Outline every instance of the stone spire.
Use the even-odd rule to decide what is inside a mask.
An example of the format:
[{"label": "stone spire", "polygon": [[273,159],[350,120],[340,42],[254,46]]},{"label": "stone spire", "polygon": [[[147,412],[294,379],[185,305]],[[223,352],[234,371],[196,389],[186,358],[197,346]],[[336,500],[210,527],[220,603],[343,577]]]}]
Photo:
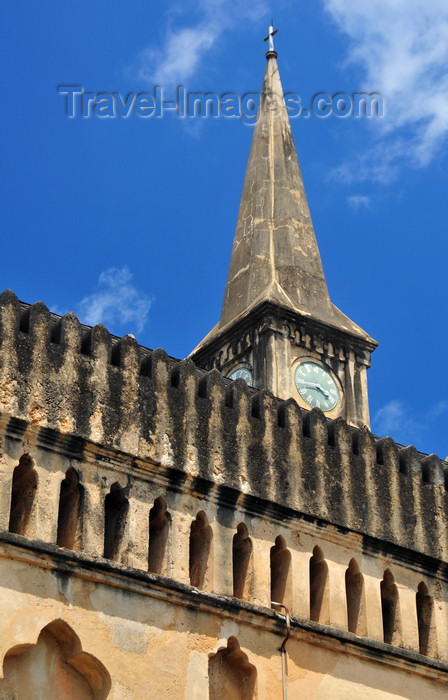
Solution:
[{"label": "stone spire", "polygon": [[[342,417],[352,425],[369,425],[367,374],[371,353],[378,344],[338,309],[330,300],[292,135],[279,74],[273,38],[276,30],[271,26],[266,40],[269,46],[259,110],[253,136],[240,207],[220,321],[190,355],[195,363],[207,370],[216,368],[230,379],[243,379],[257,389],[267,390],[277,397],[285,399],[293,397],[303,409],[320,408],[328,418]],[[312,372],[326,380],[327,388],[306,375]],[[336,398],[331,401],[330,390]]]},{"label": "stone spire", "polygon": [[[270,301],[302,315],[308,316],[359,336],[368,337],[364,332],[333,305],[330,300],[292,135],[277,63],[277,53],[270,47],[266,54],[267,62],[257,120],[253,136],[240,207],[220,322],[205,340],[207,340],[263,302]],[[272,27],[267,38],[272,43]]]}]

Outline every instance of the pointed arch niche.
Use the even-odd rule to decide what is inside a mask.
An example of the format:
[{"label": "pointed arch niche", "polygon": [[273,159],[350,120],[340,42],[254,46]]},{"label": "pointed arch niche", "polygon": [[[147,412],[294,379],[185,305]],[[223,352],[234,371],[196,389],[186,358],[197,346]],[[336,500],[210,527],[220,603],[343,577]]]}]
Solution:
[{"label": "pointed arch niche", "polygon": [[148,565],[148,571],[152,573],[167,575],[167,553],[171,520],[171,516],[167,511],[167,504],[163,497],[159,497],[155,499],[154,504],[149,513],[149,542]]},{"label": "pointed arch niche", "polygon": [[129,504],[126,494],[126,489],[121,488],[119,483],[115,481],[105,499],[105,518],[104,541],[104,557],[119,562],[121,545],[125,529]]},{"label": "pointed arch niche", "polygon": [[322,550],[316,545],[313,550],[313,554],[310,559],[309,568],[310,602],[310,620],[325,624],[330,624],[330,605],[329,582],[329,574],[328,565],[324,558]]},{"label": "pointed arch niche", "polygon": [[212,544],[213,532],[211,527],[204,512],[200,511],[197,515],[196,519],[192,522],[190,530],[189,555],[189,565],[190,585],[203,590],[211,590],[211,580],[210,565]]},{"label": "pointed arch niche", "polygon": [[347,609],[348,630],[353,633],[359,636],[367,636],[367,625],[365,601],[364,579],[355,560],[351,559],[349,566],[345,574]]},{"label": "pointed arch niche", "polygon": [[419,653],[427,656],[436,657],[438,652],[437,638],[434,613],[434,599],[429,593],[429,589],[425,583],[421,582],[418,587],[416,598],[416,606],[418,625],[419,647]]},{"label": "pointed arch niche", "polygon": [[80,640],[70,627],[62,620],[55,620],[43,628],[35,644],[24,644],[11,648],[5,656],[3,666],[4,678],[0,682],[0,698],[30,698],[41,697],[47,700],[61,700],[68,697],[78,700],[104,700],[108,697],[111,685],[110,675],[104,666],[98,659],[82,650]]},{"label": "pointed arch niche", "polygon": [[12,483],[10,512],[9,527],[9,531],[16,534],[26,536],[31,515],[33,509],[38,482],[38,477],[33,458],[29,453],[25,453],[19,460],[19,465],[14,469]]},{"label": "pointed arch niche", "polygon": [[251,574],[252,542],[249,536],[248,530],[245,524],[241,523],[237,525],[237,531],[233,538],[232,553],[233,583],[233,595],[238,598],[242,599],[249,600],[252,594],[252,578]]},{"label": "pointed arch niche", "polygon": [[392,644],[396,646],[400,646],[402,642],[401,617],[400,614],[398,589],[391,572],[388,568],[384,573],[383,579],[380,584],[381,592],[381,600],[383,627],[383,638],[385,643]]},{"label": "pointed arch niche", "polygon": [[67,470],[64,480],[61,482],[58,515],[58,519],[57,542],[58,546],[73,550],[82,550],[82,511],[83,505],[84,489],[80,483],[78,474],[75,469],[71,468]]},{"label": "pointed arch niche", "polygon": [[271,547],[270,554],[271,590],[271,602],[280,603],[291,609],[292,597],[291,557],[291,554],[283,537],[280,534],[276,539],[273,547]]},{"label": "pointed arch niche", "polygon": [[236,637],[230,636],[226,646],[220,649],[209,658],[209,700],[254,700],[257,675],[256,667],[249,663],[248,657],[241,649]]}]

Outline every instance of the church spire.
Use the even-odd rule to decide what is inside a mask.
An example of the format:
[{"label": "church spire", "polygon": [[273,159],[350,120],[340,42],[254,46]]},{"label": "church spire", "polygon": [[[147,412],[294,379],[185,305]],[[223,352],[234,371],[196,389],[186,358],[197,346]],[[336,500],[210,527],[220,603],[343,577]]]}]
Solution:
[{"label": "church spire", "polygon": [[273,37],[276,31],[271,24],[268,35],[269,47],[259,109],[250,152],[241,201],[220,322],[215,332],[236,320],[263,301],[270,301],[301,314],[310,315],[319,320],[358,334],[364,333],[334,306],[330,300],[305,192],[282,89]]},{"label": "church spire", "polygon": [[266,389],[282,399],[294,397],[302,408],[320,407],[328,418],[344,417],[352,425],[369,424],[366,370],[370,364],[370,355],[377,343],[331,303],[294,144],[278,68],[273,38],[276,31],[271,23],[266,39],[269,43],[266,55],[267,61],[256,124],[254,130],[239,212],[220,321],[191,354],[195,362],[205,369],[217,368],[230,379],[242,378],[257,389]]}]

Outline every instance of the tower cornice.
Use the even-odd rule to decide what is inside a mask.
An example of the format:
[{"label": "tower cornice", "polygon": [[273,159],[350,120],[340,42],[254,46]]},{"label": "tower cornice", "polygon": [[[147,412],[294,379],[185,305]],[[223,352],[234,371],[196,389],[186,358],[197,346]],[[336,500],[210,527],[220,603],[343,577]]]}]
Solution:
[{"label": "tower cornice", "polygon": [[[225,342],[230,344],[243,338],[251,329],[255,329],[258,333],[263,331],[263,327],[278,334],[285,335],[287,326],[290,339],[294,342],[305,345],[312,349],[330,344],[334,347],[343,348],[345,352],[353,351],[357,360],[370,367],[370,353],[374,351],[378,345],[374,339],[349,332],[335,326],[330,328],[327,324],[269,301],[263,301],[248,313],[241,316],[237,321],[222,329],[216,328],[191,352],[190,357],[200,366],[210,370],[214,365],[212,359],[213,355],[219,352]],[[209,362],[204,364],[205,358],[209,358]],[[269,326],[265,325],[270,318]],[[309,339],[305,341],[307,335]]]}]

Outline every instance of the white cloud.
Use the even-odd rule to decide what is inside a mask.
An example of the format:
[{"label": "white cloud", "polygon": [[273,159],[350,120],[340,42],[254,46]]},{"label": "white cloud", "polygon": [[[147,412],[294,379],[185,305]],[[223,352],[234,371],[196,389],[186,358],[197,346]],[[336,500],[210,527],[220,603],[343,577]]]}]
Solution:
[{"label": "white cloud", "polygon": [[420,438],[436,419],[448,411],[448,401],[440,401],[429,411],[422,415],[418,415],[413,411],[403,402],[399,400],[391,400],[376,412],[372,421],[372,427],[375,433],[380,436],[390,435],[401,444],[415,444],[416,440]]},{"label": "white cloud", "polygon": [[362,208],[370,208],[370,197],[363,195],[352,195],[347,197],[347,201],[350,206],[355,212]]},{"label": "white cloud", "polygon": [[81,322],[91,325],[102,323],[106,325],[121,324],[128,324],[140,332],[146,324],[148,315],[152,300],[136,288],[132,283],[132,274],[127,266],[120,268],[110,268],[102,272],[99,277],[97,291],[90,295],[83,298],[78,306],[78,311]]},{"label": "white cloud", "polygon": [[[255,0],[249,3],[244,0],[200,0],[196,7],[199,11],[200,17],[196,24],[180,27],[168,27],[163,47],[152,45],[140,52],[137,58],[137,72],[139,77],[150,84],[158,84],[169,87],[184,83],[194,76],[200,68],[204,59],[225,31],[244,21],[256,21],[266,10],[265,0]],[[184,10],[190,9],[189,2]]]},{"label": "white cloud", "polygon": [[348,181],[371,179],[386,182],[393,179],[400,164],[410,164],[416,167],[428,165],[448,137],[448,3],[444,0],[370,0],[364,3],[357,0],[323,0],[324,6],[341,29],[349,38],[347,62],[360,66],[364,74],[363,90],[381,92],[385,99],[386,116],[379,120],[375,120],[377,144],[361,156],[356,162],[346,163],[336,172],[337,176]]},{"label": "white cloud", "polygon": [[375,427],[375,432],[380,435],[403,435],[413,431],[415,427],[415,422],[407,413],[405,406],[402,401],[392,400],[377,411],[373,419],[373,423]]},{"label": "white cloud", "polygon": [[193,28],[186,28],[168,35],[164,47],[161,51],[154,48],[148,48],[142,51],[139,57],[139,77],[152,84],[159,84],[163,86],[181,84],[190,78],[196,71],[200,60],[203,56],[213,45],[218,33],[215,27],[207,23]]}]

